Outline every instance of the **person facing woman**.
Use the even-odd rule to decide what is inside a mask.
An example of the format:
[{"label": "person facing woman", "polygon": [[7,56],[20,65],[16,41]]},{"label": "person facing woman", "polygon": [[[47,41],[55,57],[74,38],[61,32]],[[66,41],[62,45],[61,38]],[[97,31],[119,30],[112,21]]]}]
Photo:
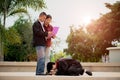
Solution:
[{"label": "person facing woman", "polygon": [[46,41],[45,37],[47,37],[49,33],[44,30],[43,24],[46,18],[46,13],[45,12],[41,12],[38,18],[39,19],[35,21],[32,27],[33,29],[33,42],[32,42],[34,47],[36,48],[37,58],[36,74],[37,75],[43,75],[44,71],[44,70],[45,64],[44,66],[45,62],[45,59],[44,61],[45,57],[45,49]]},{"label": "person facing woman", "polygon": [[[50,60],[50,49],[52,42],[51,43],[51,38],[54,38],[56,36],[52,35],[48,35],[46,38],[46,43],[45,56],[45,66],[47,65],[47,64]],[[44,23],[44,28],[46,32],[52,32],[53,30],[53,28],[51,24],[50,24],[52,20],[52,16],[51,15],[47,15],[46,19]],[[45,71],[46,71],[46,67],[45,67]],[[46,73],[47,72],[45,72],[45,73]]]}]

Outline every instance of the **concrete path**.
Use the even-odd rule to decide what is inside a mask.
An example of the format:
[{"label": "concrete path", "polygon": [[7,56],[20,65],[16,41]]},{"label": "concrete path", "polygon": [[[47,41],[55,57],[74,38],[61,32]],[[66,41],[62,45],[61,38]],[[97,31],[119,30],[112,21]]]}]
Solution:
[{"label": "concrete path", "polygon": [[0,72],[0,80],[109,80],[107,79],[112,80],[120,80],[120,72],[93,72],[93,76],[89,76],[86,74],[85,74],[82,76],[49,76],[51,75],[43,76],[37,76],[36,77],[35,72]]}]

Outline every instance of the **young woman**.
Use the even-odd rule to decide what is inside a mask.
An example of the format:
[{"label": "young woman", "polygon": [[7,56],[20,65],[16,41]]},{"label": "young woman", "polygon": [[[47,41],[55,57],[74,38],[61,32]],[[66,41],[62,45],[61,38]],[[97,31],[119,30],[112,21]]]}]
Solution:
[{"label": "young woman", "polygon": [[[50,60],[50,49],[52,42],[51,43],[51,38],[54,38],[56,36],[52,35],[48,35],[46,38],[46,44],[45,57],[45,66],[47,65],[47,64]],[[53,28],[51,24],[50,24],[52,20],[52,16],[51,15],[47,15],[46,19],[44,23],[44,28],[46,32],[51,32],[52,34]],[[45,69],[46,72],[46,66]],[[45,71],[44,74],[45,73],[46,73]]]}]

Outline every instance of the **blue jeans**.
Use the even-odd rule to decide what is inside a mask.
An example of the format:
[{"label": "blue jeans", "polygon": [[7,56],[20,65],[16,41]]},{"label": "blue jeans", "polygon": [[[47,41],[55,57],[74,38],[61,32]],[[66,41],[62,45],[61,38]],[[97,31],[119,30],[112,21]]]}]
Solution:
[{"label": "blue jeans", "polygon": [[37,57],[37,64],[36,71],[36,75],[39,75],[44,73],[45,61],[45,46],[38,46],[36,47]]},{"label": "blue jeans", "polygon": [[50,62],[50,47],[46,47],[45,52],[45,66],[44,73],[46,73],[47,69],[47,63]]}]

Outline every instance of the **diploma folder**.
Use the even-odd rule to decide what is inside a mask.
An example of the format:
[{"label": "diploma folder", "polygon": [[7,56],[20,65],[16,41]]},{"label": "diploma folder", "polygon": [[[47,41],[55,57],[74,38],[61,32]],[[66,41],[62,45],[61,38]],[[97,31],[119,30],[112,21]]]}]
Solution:
[{"label": "diploma folder", "polygon": [[57,34],[57,33],[59,29],[59,27],[53,27],[53,29],[52,34],[49,34],[47,38],[48,38],[48,39]]},{"label": "diploma folder", "polygon": [[53,32],[52,30],[53,35],[56,35],[59,29],[59,27],[53,27]]}]

